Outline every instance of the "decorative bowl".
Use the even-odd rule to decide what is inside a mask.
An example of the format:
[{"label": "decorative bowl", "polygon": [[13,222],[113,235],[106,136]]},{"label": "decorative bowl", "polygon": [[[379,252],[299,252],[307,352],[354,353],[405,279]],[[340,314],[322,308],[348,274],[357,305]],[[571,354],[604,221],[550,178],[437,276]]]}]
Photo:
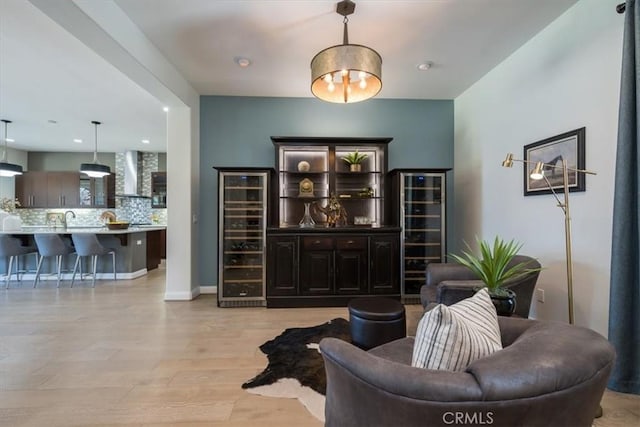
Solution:
[{"label": "decorative bowl", "polygon": [[119,230],[128,229],[129,225],[130,225],[129,222],[119,221],[115,221],[117,222],[110,222],[106,223],[107,228],[110,230]]}]

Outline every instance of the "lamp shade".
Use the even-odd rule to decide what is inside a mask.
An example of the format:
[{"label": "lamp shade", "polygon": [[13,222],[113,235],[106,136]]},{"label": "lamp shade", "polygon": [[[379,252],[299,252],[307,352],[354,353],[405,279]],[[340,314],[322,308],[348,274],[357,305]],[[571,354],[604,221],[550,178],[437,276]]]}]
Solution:
[{"label": "lamp shade", "polygon": [[22,166],[5,162],[0,162],[0,176],[6,177],[10,177],[23,174],[23,170]]},{"label": "lamp shade", "polygon": [[531,172],[530,174],[530,178],[534,180],[540,180],[544,178],[544,166],[543,162],[537,162],[534,168]]},{"label": "lamp shade", "polygon": [[512,153],[508,153],[505,159],[502,163],[502,166],[505,167],[509,167],[509,168],[513,166],[513,155]]},{"label": "lamp shade", "polygon": [[86,174],[90,177],[103,177],[110,174],[110,170],[109,166],[96,163],[83,163],[80,168],[80,172]]},{"label": "lamp shade", "polygon": [[96,178],[100,178],[110,174],[110,170],[109,166],[105,165],[99,164],[97,160],[97,127],[102,123],[97,121],[90,122],[94,125],[95,133],[95,146],[94,150],[93,163],[82,163],[80,167],[80,172],[86,174],[90,177]]},{"label": "lamp shade", "polygon": [[339,103],[352,103],[362,101],[376,96],[382,88],[381,74],[382,58],[375,50],[361,45],[343,44],[330,47],[319,52],[311,61],[312,80],[311,89],[312,93],[318,98],[328,102]]},{"label": "lamp shade", "polygon": [[8,124],[13,122],[11,120],[4,119],[0,120],[4,123],[4,148],[2,156],[0,160],[0,177],[11,177],[23,174],[23,169],[21,165],[8,163],[7,160],[7,141],[8,143],[7,130]]},{"label": "lamp shade", "polygon": [[311,90],[314,96],[325,101],[335,103],[353,103],[363,101],[376,96],[382,88],[381,72],[382,58],[376,51],[368,47],[349,43],[348,32],[348,16],[355,11],[355,3],[350,0],[342,0],[336,4],[336,12],[343,17],[343,43],[323,50],[316,54],[311,61]]}]

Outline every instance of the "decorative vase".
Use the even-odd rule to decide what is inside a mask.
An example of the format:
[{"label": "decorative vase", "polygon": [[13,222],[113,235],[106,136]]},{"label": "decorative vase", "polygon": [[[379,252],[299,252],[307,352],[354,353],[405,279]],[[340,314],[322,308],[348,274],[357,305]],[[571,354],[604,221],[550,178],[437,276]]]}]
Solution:
[{"label": "decorative vase", "polygon": [[509,289],[505,289],[508,295],[504,296],[500,295],[489,294],[499,316],[511,316],[515,312],[516,306],[516,293]]},{"label": "decorative vase", "polygon": [[312,217],[310,213],[310,207],[311,203],[309,202],[305,202],[304,205],[304,214],[302,218],[299,223],[300,228],[308,228],[313,227],[315,226],[315,222]]},{"label": "decorative vase", "polygon": [[362,165],[358,163],[359,164],[350,164],[350,171],[353,172],[361,172],[362,168]]},{"label": "decorative vase", "polygon": [[308,172],[310,169],[310,163],[306,161],[302,160],[304,161],[300,161],[297,165],[297,168],[299,172]]}]

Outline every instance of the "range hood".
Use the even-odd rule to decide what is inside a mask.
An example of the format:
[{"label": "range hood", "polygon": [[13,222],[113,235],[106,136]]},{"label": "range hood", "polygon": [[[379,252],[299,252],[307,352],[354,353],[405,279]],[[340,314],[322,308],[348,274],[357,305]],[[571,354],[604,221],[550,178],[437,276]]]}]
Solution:
[{"label": "range hood", "polygon": [[135,198],[145,198],[149,199],[151,197],[143,195],[142,186],[143,188],[142,161],[142,155],[137,151],[128,151],[124,153],[124,164],[123,179],[124,181],[123,194],[117,194],[116,197]]}]

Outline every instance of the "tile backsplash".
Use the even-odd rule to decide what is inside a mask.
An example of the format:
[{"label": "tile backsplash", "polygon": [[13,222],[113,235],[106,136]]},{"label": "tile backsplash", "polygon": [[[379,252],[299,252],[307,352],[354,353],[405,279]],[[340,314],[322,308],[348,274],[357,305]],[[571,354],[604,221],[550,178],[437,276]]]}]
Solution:
[{"label": "tile backsplash", "polygon": [[[70,209],[77,217],[73,219],[72,215],[67,215],[68,226],[102,226],[103,222],[100,219],[101,214],[107,210],[115,211],[118,220],[127,220],[132,223],[143,223],[167,225],[167,209],[148,209],[133,207],[121,209],[92,209],[94,208]],[[45,225],[47,213],[57,212],[62,213],[70,210],[68,209],[17,209],[15,213],[21,218],[23,225]],[[147,201],[149,199],[140,199]]]},{"label": "tile backsplash", "polygon": [[[141,170],[141,197],[116,197],[116,209],[99,208],[83,208],[71,209],[75,216],[67,215],[68,226],[103,226],[100,217],[104,211],[109,210],[114,211],[118,220],[128,221],[133,224],[154,224],[167,225],[167,208],[151,208],[151,173],[158,171],[158,153],[141,152],[138,165]],[[47,213],[64,213],[70,209],[16,209],[15,214],[20,217],[24,225],[45,225]],[[115,153],[116,195],[122,194],[125,190],[123,181],[125,162],[125,153]]]}]

